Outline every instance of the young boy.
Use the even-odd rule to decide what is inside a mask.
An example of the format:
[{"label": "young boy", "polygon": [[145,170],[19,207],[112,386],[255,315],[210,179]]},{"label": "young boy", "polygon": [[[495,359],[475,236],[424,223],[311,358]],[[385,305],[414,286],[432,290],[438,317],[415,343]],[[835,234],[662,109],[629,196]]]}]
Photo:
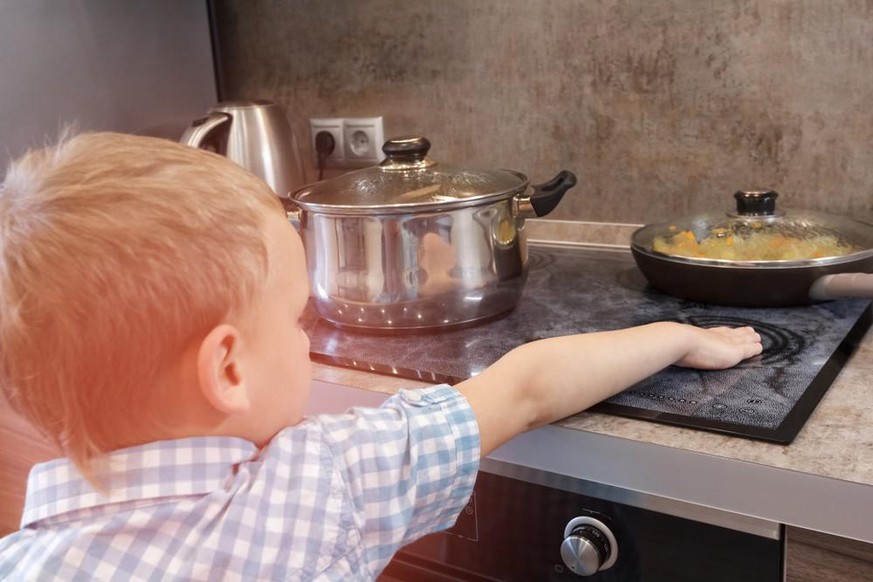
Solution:
[{"label": "young boy", "polygon": [[573,414],[672,364],[707,369],[726,368],[762,351],[759,335],[749,328],[702,329],[664,321],[625,330],[542,340],[514,349],[485,372],[459,385],[400,392],[378,409],[356,409],[340,415],[302,418],[311,378],[308,339],[298,323],[310,294],[302,244],[267,185],[223,157],[161,139],[107,133],[82,135],[24,157],[10,166],[0,193],[0,385],[14,407],[60,445],[68,458],[37,465],[31,472],[21,530],[0,541],[0,578],[51,580],[373,580],[399,547],[425,534],[451,526],[472,491],[480,457],[521,432]]}]

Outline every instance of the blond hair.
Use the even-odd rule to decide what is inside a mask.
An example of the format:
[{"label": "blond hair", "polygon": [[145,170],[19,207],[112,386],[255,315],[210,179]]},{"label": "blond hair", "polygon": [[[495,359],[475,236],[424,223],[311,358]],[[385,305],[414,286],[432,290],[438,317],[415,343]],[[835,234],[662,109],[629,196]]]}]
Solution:
[{"label": "blond hair", "polygon": [[161,414],[153,385],[161,374],[176,363],[184,350],[225,318],[244,310],[263,284],[268,268],[263,226],[269,213],[281,212],[281,204],[266,184],[221,156],[162,139],[111,133],[82,134],[48,148],[31,152],[11,164],[0,190],[0,388],[12,406],[55,441],[86,475],[91,474],[91,461],[116,446],[119,433],[134,431]]}]

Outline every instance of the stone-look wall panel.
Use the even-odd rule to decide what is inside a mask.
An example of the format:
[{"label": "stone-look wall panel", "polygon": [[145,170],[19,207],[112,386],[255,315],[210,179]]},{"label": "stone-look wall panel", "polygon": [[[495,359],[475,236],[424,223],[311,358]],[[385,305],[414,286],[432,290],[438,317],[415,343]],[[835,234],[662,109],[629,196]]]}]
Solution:
[{"label": "stone-look wall panel", "polygon": [[276,1],[216,0],[225,98],[261,97],[279,100],[287,109],[306,152],[310,178],[315,176],[309,160],[308,117],[385,115],[386,135],[424,134],[433,142],[433,158],[460,163],[517,169],[541,182],[565,167],[577,173],[581,182],[550,217],[559,219],[643,223],[707,209],[731,208],[733,191],[742,187],[772,187],[781,193],[783,205],[856,214],[873,213],[873,0],[423,0],[397,3],[384,0],[292,0]]}]

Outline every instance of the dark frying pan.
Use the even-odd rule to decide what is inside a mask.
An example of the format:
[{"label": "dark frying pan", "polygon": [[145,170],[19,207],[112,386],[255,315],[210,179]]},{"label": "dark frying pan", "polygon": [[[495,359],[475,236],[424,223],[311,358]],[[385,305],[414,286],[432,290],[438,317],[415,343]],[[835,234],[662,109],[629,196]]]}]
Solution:
[{"label": "dark frying pan", "polygon": [[[652,286],[668,294],[697,302],[746,307],[765,307],[803,305],[817,301],[849,297],[873,297],[873,225],[843,217],[807,211],[777,212],[775,206],[776,193],[771,191],[742,191],[736,193],[737,213],[717,215],[697,215],[643,227],[632,235],[631,250],[638,267]],[[805,259],[781,260],[730,260],[676,255],[652,250],[657,237],[668,237],[677,232],[690,231],[701,241],[715,232],[745,233],[752,229],[772,231],[799,238],[829,234],[855,249],[847,254]]]}]

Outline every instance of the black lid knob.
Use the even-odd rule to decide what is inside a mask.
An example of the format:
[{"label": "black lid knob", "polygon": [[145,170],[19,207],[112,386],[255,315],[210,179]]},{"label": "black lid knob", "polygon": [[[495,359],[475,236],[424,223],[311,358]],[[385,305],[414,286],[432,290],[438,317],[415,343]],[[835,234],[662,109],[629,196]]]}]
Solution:
[{"label": "black lid knob", "polygon": [[736,202],[737,214],[741,216],[771,216],[775,214],[776,206],[776,200],[778,193],[772,190],[739,190],[734,195]]},{"label": "black lid knob", "polygon": [[381,148],[389,160],[401,162],[413,162],[423,160],[426,156],[431,146],[430,142],[427,138],[419,136],[407,136],[390,139]]}]

